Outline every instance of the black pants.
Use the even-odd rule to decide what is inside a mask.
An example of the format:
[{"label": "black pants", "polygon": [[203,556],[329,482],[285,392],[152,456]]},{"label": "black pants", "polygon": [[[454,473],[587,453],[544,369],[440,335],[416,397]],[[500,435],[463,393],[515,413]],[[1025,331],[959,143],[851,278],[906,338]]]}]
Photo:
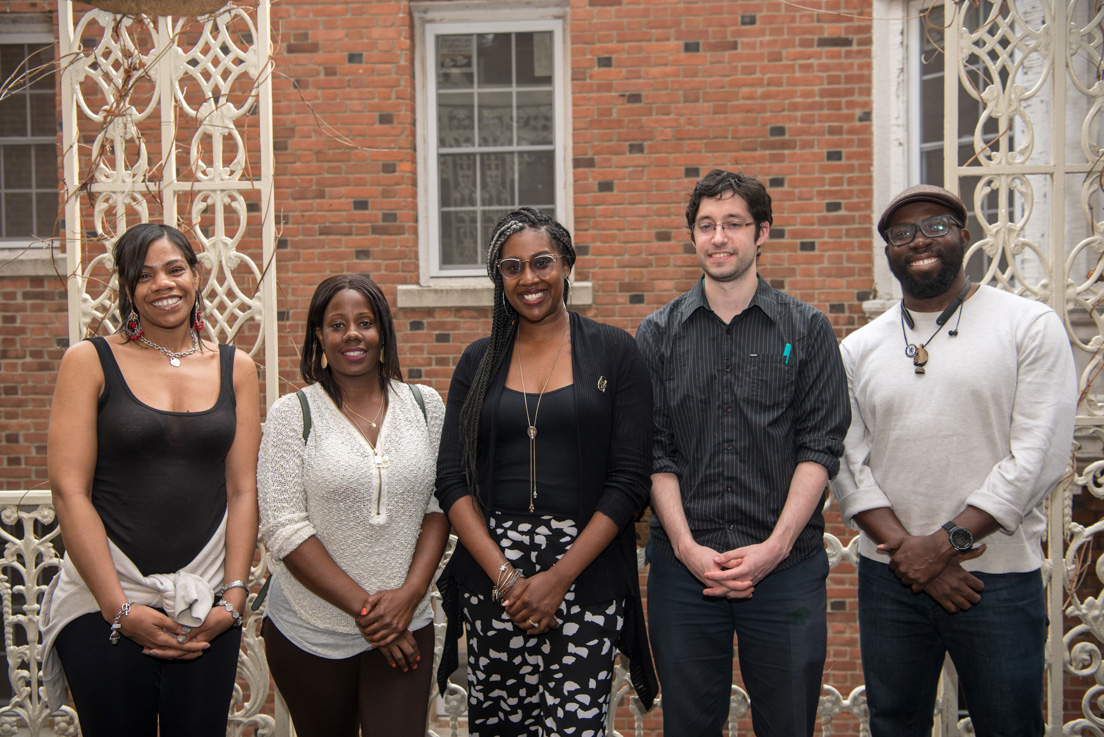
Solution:
[{"label": "black pants", "polygon": [[217,637],[200,657],[189,661],[165,660],[143,654],[141,645],[123,636],[116,646],[109,643],[110,626],[97,611],[79,617],[61,631],[55,645],[60,656],[84,737],[154,737],[160,728],[160,737],[225,737],[240,647],[241,628],[233,627]]},{"label": "black pants", "polygon": [[328,659],[305,652],[289,640],[267,617],[261,624],[267,658],[273,679],[286,703],[298,737],[421,737],[425,736],[433,668],[434,629],[432,623],[412,633],[421,655],[417,667],[406,672],[392,667],[378,650],[370,650],[349,658]]}]

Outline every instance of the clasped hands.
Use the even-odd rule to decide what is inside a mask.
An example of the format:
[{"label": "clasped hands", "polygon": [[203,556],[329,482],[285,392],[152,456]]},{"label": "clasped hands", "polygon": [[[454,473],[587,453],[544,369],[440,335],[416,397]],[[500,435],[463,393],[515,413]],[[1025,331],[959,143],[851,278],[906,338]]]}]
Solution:
[{"label": "clasped hands", "polygon": [[709,547],[700,545],[695,542],[688,542],[682,546],[678,556],[696,578],[706,586],[702,593],[706,596],[721,597],[732,599],[751,598],[755,586],[775,568],[784,556],[775,546],[768,542],[745,546],[721,553]]},{"label": "clasped hands", "polygon": [[961,567],[961,562],[979,557],[985,552],[986,546],[982,543],[965,552],[960,552],[951,547],[945,532],[941,529],[930,535],[905,535],[889,539],[877,546],[879,550],[890,554],[889,568],[903,584],[910,586],[914,593],[924,592],[931,596],[949,613],[968,610],[980,601],[980,594],[985,587],[982,581]]},{"label": "clasped hands", "polygon": [[424,593],[404,588],[379,591],[368,596],[359,614],[355,619],[357,626],[365,640],[379,651],[391,666],[406,671],[417,668],[420,652],[412,633],[408,629],[414,612]]},{"label": "clasped hands", "polygon": [[[181,624],[164,613],[151,607],[140,605],[132,605],[129,613],[119,620],[123,635],[141,646],[143,654],[167,660],[191,660],[199,657],[210,646],[210,642],[235,624],[233,616],[222,606],[214,605],[200,626],[190,627]],[[244,602],[237,609],[244,607]]]},{"label": "clasped hands", "polygon": [[521,577],[508,589],[507,596],[503,603],[506,613],[516,626],[524,630],[529,634],[542,634],[559,627],[560,623],[556,614],[572,582],[562,580],[552,568],[529,577]]}]

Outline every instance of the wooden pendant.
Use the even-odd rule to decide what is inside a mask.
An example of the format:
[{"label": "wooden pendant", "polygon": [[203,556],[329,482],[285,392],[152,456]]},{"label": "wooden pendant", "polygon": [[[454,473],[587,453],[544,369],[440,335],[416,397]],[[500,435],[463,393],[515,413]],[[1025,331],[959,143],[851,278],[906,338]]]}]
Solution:
[{"label": "wooden pendant", "polygon": [[916,374],[924,374],[925,371],[924,367],[930,358],[926,349],[923,345],[919,345],[913,358]]}]

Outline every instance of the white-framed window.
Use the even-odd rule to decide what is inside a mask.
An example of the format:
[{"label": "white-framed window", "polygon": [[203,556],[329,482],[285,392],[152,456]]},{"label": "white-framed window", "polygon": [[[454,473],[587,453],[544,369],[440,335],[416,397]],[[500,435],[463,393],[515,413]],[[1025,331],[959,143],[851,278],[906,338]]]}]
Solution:
[{"label": "white-framed window", "polygon": [[[57,138],[57,102],[54,73],[42,73],[55,63],[55,45],[50,24],[45,20],[23,18],[0,27],[0,80],[10,83],[0,102],[0,248],[20,248],[50,240],[59,212],[58,183],[59,158]],[[13,75],[25,75],[30,70],[30,84],[10,84]]]},{"label": "white-framed window", "polygon": [[570,104],[565,2],[522,2],[411,3],[415,21],[417,94],[420,285],[425,286],[481,286],[486,284],[485,252],[495,223],[502,215],[520,206],[536,206],[571,227],[570,144]]}]

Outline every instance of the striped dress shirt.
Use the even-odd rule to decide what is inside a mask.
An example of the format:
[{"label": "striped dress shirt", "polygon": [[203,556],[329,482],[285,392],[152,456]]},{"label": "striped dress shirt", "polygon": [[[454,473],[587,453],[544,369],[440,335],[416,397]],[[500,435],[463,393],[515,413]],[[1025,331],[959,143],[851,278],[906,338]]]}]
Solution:
[{"label": "striped dress shirt", "polygon": [[[708,306],[701,279],[693,288],[642,321],[636,337],[652,376],[655,405],[654,473],[669,472],[678,476],[684,512],[695,541],[721,552],[764,541],[771,533],[784,506],[796,465],[809,460],[826,467],[830,478],[836,475],[851,415],[846,380],[836,339],[827,317],[817,309],[775,289],[761,278],[749,306],[726,325]],[[787,556],[774,570],[783,570],[810,557],[823,546],[823,516],[819,505]],[[651,530],[655,551],[678,564],[669,540],[656,517]]]}]

